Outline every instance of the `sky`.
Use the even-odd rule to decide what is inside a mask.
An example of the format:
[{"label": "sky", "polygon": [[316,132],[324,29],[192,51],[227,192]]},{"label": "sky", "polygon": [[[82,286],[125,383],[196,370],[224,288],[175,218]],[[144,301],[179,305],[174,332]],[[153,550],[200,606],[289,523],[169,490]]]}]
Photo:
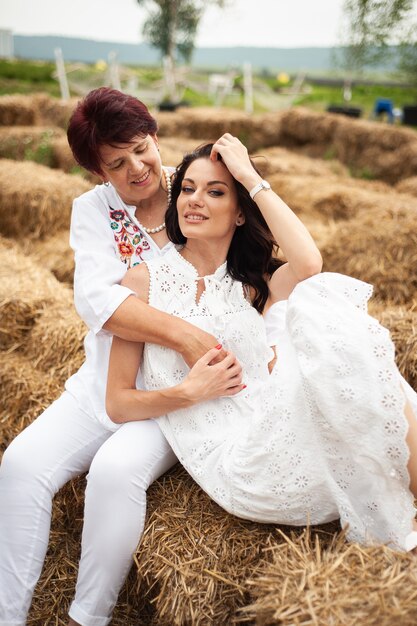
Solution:
[{"label": "sky", "polygon": [[[230,6],[222,10],[213,6],[208,7],[201,21],[196,41],[197,47],[234,46],[256,46],[279,47],[330,46],[337,45],[341,29],[343,0],[229,0]],[[10,29],[16,34],[47,35],[61,35],[126,43],[137,43],[143,40],[141,32],[147,11],[138,5],[136,0],[35,0],[0,0],[0,29]]]}]

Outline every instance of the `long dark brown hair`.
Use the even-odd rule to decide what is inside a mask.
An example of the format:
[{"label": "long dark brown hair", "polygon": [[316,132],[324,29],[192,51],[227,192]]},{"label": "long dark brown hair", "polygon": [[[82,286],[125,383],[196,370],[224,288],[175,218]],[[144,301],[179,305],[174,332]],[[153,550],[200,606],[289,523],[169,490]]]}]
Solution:
[{"label": "long dark brown hair", "polygon": [[[282,261],[278,260],[275,255],[278,247],[266,222],[257,205],[251,198],[244,186],[234,178],[238,201],[238,206],[245,219],[244,224],[236,228],[227,255],[227,269],[232,278],[254,288],[255,296],[252,304],[261,314],[266,303],[269,294],[269,290],[267,281],[278,267],[282,266]],[[180,194],[183,180],[187,170],[192,162],[198,159],[210,157],[213,144],[204,144],[185,156],[180,164],[176,169],[173,180],[171,201],[168,207],[165,220],[167,235],[174,244],[185,244],[187,240],[181,231],[179,225],[177,209],[177,200]]]}]

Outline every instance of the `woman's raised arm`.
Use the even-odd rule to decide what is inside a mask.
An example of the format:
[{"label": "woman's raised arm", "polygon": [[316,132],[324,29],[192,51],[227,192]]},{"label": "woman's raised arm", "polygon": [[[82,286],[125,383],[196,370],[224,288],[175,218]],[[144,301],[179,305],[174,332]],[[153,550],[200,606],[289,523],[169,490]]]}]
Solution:
[{"label": "woman's raised arm", "polygon": [[[321,271],[322,267],[322,257],[310,233],[301,221],[282,199],[271,189],[265,189],[261,188],[253,197],[268,225],[287,262],[274,273],[269,285],[273,300],[285,299],[297,283]],[[226,132],[213,146],[212,155],[213,160],[220,154],[225,164],[233,176],[250,192],[254,190],[262,180],[261,176],[256,172],[249,158],[246,147],[236,138]]]}]

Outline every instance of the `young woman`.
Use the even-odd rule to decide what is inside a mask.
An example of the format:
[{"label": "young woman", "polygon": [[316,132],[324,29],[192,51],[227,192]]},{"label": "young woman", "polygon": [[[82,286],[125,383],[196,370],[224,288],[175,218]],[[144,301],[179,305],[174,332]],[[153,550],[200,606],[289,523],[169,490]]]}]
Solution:
[{"label": "young woman", "polygon": [[[164,218],[169,199],[172,168],[162,167],[158,146],[156,122],[144,105],[136,98],[108,88],[100,88],[89,93],[78,105],[69,123],[68,138],[75,157],[82,166],[100,176],[104,182],[74,201],[70,236],[75,255],[74,293],[77,310],[90,329],[85,340],[86,360],[80,370],[68,380],[63,395],[14,440],[4,454],[0,472],[0,625],[24,626],[34,587],[40,574],[47,548],[53,495],[71,478],[89,470],[81,560],[75,599],[70,610],[73,622],[89,626],[103,626],[108,623],[119,592],[132,562],[132,557],[143,528],[146,506],[146,492],[148,485],[176,462],[175,455],[155,422],[137,422],[118,427],[105,413],[105,389],[112,334],[131,340],[156,342],[176,350],[191,365],[219,341],[213,335],[182,320],[152,309],[119,283],[129,267],[153,257],[162,257],[172,246],[166,235]],[[215,350],[218,359],[225,356],[223,351]]]},{"label": "young woman", "polygon": [[[212,498],[233,515],[257,521],[298,525],[323,523],[340,517],[349,539],[365,543],[382,542],[405,551],[417,546],[417,534],[413,529],[413,493],[417,496],[417,396],[398,373],[388,332],[365,312],[372,287],[358,280],[337,274],[321,274],[321,257],[307,230],[279,197],[259,178],[239,140],[226,133],[215,145],[206,145],[187,156],[177,170],[166,220],[168,236],[176,244],[163,259],[154,259],[128,272],[123,282],[153,306],[199,325],[221,337],[223,347],[234,352],[243,366],[243,379],[230,361],[211,366],[211,351],[189,371],[174,351],[151,344],[137,344],[114,337],[111,353],[107,394],[108,413],[116,423],[155,418],[182,464]],[[260,313],[268,309],[265,316],[274,322],[277,360],[270,374],[272,354]],[[287,263],[279,264],[274,258],[274,240],[281,248]],[[139,368],[147,390],[137,390],[136,379]],[[220,390],[226,380],[227,392]]]}]

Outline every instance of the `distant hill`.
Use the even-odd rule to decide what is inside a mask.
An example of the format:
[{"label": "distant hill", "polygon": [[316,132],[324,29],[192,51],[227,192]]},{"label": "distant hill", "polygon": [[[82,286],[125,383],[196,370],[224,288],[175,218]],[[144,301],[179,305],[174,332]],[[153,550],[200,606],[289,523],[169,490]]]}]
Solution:
[{"label": "distant hill", "polygon": [[[27,59],[54,60],[54,49],[58,47],[62,49],[65,61],[77,61],[89,63],[94,63],[100,59],[107,60],[109,52],[116,51],[119,62],[126,64],[150,65],[159,63],[159,52],[145,43],[127,44],[57,36],[32,36],[14,35],[14,51],[16,57]],[[222,68],[235,65],[241,66],[244,62],[249,62],[257,69],[294,71],[329,70],[332,66],[332,48],[268,48],[246,47],[223,47],[219,48],[197,48],[194,52],[192,64],[199,67]]]}]

